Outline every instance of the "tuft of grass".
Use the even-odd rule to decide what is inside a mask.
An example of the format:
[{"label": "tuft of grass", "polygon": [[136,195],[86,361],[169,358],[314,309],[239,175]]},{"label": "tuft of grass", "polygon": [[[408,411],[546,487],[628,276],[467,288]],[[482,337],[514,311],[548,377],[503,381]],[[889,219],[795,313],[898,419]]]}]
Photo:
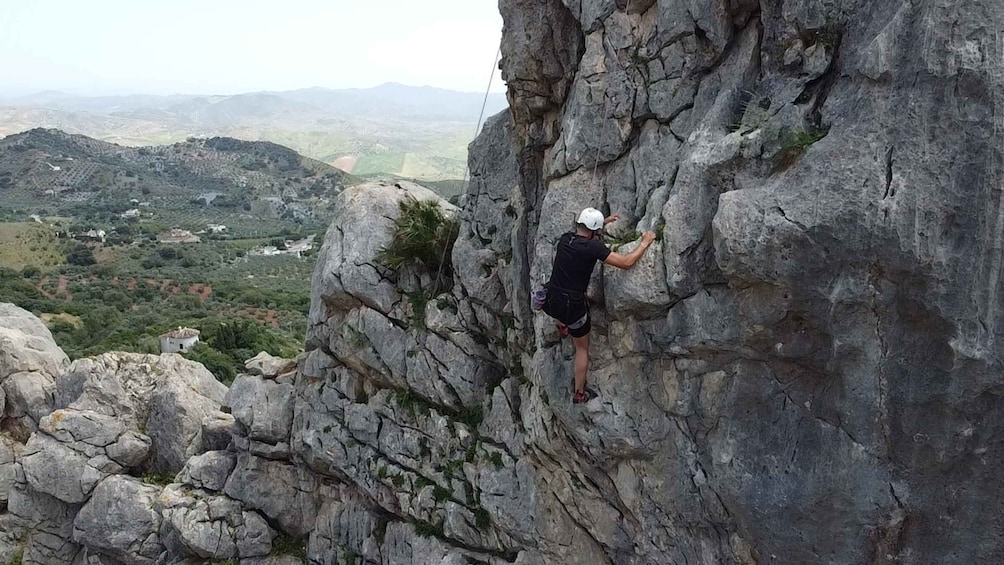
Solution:
[{"label": "tuft of grass", "polygon": [[604,238],[606,243],[614,249],[618,249],[622,246],[640,239],[642,234],[636,231],[635,232],[631,232],[619,237],[607,236]]},{"label": "tuft of grass", "polygon": [[395,401],[398,407],[408,411],[411,415],[414,418],[420,415],[427,416],[432,412],[432,405],[427,401],[415,394],[409,389],[395,391],[394,396]]},{"label": "tuft of grass", "polygon": [[465,461],[460,459],[450,461],[440,468],[445,478],[452,481],[455,477],[460,476],[462,477],[462,470]]},{"label": "tuft of grass", "polygon": [[498,469],[503,467],[503,460],[500,452],[493,452],[488,456],[488,460]]},{"label": "tuft of grass", "polygon": [[429,300],[429,295],[424,291],[420,290],[414,293],[408,294],[409,299],[411,303],[411,314],[409,317],[409,326],[413,328],[425,328],[425,318],[427,307]]},{"label": "tuft of grass", "polygon": [[142,476],[142,481],[147,484],[164,487],[174,482],[175,475],[166,473],[147,473]]},{"label": "tuft of grass", "polygon": [[415,524],[415,531],[418,536],[423,537],[444,537],[443,525],[442,523],[436,524],[423,520],[418,520]]},{"label": "tuft of grass", "polygon": [[435,501],[438,503],[440,503],[450,499],[452,497],[452,493],[448,490],[437,485],[434,488],[433,496]]},{"label": "tuft of grass", "polygon": [[654,231],[656,235],[656,241],[662,241],[664,236],[664,232],[666,225],[665,218],[660,217],[655,227]]},{"label": "tuft of grass", "polygon": [[7,565],[22,565],[23,559],[23,547],[20,547],[12,553],[7,562]]},{"label": "tuft of grass", "polygon": [[[422,201],[412,198],[408,198],[400,202],[400,216],[395,222],[392,242],[380,250],[378,261],[389,268],[396,270],[408,265],[413,265],[423,269],[435,278],[438,284],[441,278],[452,278],[452,249],[459,233],[459,222],[445,213],[436,201]],[[440,288],[432,288],[432,297],[440,293]]]},{"label": "tuft of grass", "polygon": [[477,430],[484,418],[483,409],[481,405],[474,406],[466,406],[458,417],[459,421],[463,422],[473,430]]},{"label": "tuft of grass", "polygon": [[474,510],[475,522],[477,528],[483,530],[487,528],[491,524],[490,515],[487,510],[482,507],[480,507]]},{"label": "tuft of grass", "polygon": [[302,541],[284,533],[280,533],[272,542],[272,555],[286,555],[306,560],[306,547]]},{"label": "tuft of grass", "polygon": [[826,136],[830,130],[826,129],[812,130],[811,131],[786,129],[780,133],[781,149],[774,155],[773,164],[773,172],[779,172],[785,170],[794,164],[805,152],[811,146]]}]

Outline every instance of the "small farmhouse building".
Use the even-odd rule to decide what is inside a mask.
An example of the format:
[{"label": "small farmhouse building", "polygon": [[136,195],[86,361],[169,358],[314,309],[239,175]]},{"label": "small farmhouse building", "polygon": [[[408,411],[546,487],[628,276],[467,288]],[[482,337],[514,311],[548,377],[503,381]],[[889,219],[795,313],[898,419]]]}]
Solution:
[{"label": "small farmhouse building", "polygon": [[200,331],[196,329],[179,327],[179,328],[166,333],[159,336],[160,340],[162,353],[187,352],[198,343]]}]

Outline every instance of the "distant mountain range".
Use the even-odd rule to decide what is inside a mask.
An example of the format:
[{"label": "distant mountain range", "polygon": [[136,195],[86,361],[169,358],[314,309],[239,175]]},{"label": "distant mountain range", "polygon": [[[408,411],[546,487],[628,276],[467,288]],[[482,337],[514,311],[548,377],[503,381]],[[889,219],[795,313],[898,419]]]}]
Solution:
[{"label": "distant mountain range", "polygon": [[477,94],[389,83],[374,88],[337,90],[316,88],[279,92],[261,92],[227,96],[185,95],[158,96],[148,95],[85,97],[51,91],[0,100],[0,135],[7,135],[38,127],[52,128],[124,145],[153,145],[179,142],[189,137],[229,136],[241,139],[270,141],[286,145],[304,154],[360,175],[390,173],[431,180],[462,178],[466,159],[466,146],[471,140],[483,103],[486,118],[508,107],[504,94]]}]

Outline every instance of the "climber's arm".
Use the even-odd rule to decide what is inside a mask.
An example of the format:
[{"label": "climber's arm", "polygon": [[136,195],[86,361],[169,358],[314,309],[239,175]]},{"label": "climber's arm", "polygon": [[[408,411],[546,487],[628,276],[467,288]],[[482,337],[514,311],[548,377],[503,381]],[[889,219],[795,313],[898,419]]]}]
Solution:
[{"label": "climber's arm", "polygon": [[638,262],[655,239],[655,233],[652,231],[645,231],[642,236],[641,243],[632,251],[626,255],[614,252],[610,253],[604,263],[621,269],[630,269]]}]

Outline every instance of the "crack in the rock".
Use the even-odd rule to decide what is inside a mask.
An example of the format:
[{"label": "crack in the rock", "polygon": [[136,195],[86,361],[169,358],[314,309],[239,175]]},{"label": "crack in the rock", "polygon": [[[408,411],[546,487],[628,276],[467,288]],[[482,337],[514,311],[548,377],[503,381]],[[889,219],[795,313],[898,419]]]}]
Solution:
[{"label": "crack in the rock", "polygon": [[[609,547],[604,544],[597,538],[593,535],[588,526],[582,523],[569,509],[565,502],[552,493],[553,498],[561,507],[565,514],[579,529],[583,533],[593,541],[597,547],[604,549],[604,555],[609,565],[613,565],[613,562],[605,554]],[[577,507],[576,509],[577,513],[579,510]]]},{"label": "crack in the rock", "polygon": [[872,296],[871,310],[875,320],[875,334],[881,349],[881,358],[878,364],[877,378],[878,390],[878,402],[880,426],[885,446],[891,446],[891,431],[889,425],[888,402],[889,397],[888,384],[885,369],[885,362],[888,357],[888,351],[889,347],[882,329],[882,319],[875,301],[879,296],[877,289]]},{"label": "crack in the rock", "polygon": [[895,197],[896,193],[895,189],[892,186],[895,145],[891,145],[888,150],[885,157],[885,174],[886,186],[883,198],[884,199]]},{"label": "crack in the rock", "polygon": [[859,441],[845,428],[839,422],[835,424],[818,415],[814,414],[810,409],[799,403],[792,398],[784,385],[769,365],[766,365],[767,372],[777,385],[780,391],[787,397],[791,404],[815,420],[820,422],[840,432],[861,449],[865,453],[880,461],[884,460],[880,454],[876,453]]}]

